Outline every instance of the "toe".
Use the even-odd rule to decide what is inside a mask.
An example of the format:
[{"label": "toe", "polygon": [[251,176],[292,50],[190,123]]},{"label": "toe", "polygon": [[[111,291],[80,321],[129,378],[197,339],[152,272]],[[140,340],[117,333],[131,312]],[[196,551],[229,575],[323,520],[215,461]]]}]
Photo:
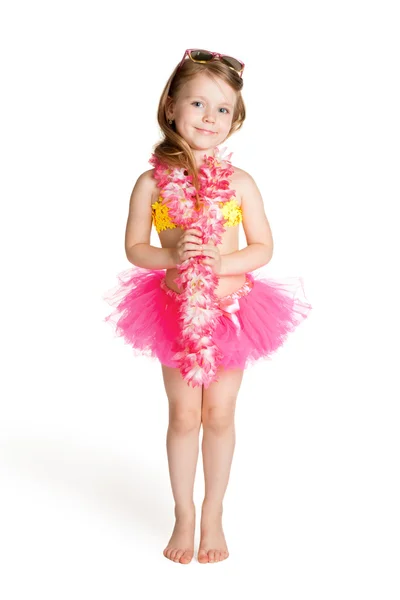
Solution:
[{"label": "toe", "polygon": [[207,552],[203,549],[200,549],[198,553],[198,561],[201,563],[208,563],[209,561]]},{"label": "toe", "polygon": [[193,552],[189,550],[185,550],[180,560],[181,563],[188,563],[192,560],[193,556]]},{"label": "toe", "polygon": [[215,562],[215,552],[214,550],[210,550],[208,553],[209,558],[209,562]]},{"label": "toe", "polygon": [[179,548],[175,554],[174,561],[178,563],[181,557],[184,553],[184,550]]},{"label": "toe", "polygon": [[170,552],[169,553],[168,557],[170,560],[174,560],[175,552],[176,554],[177,550],[176,548],[171,548]]}]

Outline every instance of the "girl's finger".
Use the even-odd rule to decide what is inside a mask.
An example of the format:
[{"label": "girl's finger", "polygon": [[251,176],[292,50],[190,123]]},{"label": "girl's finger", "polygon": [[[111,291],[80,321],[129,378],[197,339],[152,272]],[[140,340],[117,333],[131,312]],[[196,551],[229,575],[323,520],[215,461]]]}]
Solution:
[{"label": "girl's finger", "polygon": [[193,243],[200,244],[201,242],[201,238],[197,236],[191,234],[186,236],[185,237],[185,241],[188,242],[188,241]]}]

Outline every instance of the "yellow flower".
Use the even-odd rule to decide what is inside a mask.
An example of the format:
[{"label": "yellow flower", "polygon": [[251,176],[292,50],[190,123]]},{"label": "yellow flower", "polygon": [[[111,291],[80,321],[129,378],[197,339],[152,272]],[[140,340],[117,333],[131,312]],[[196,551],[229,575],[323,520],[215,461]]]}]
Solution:
[{"label": "yellow flower", "polygon": [[151,205],[152,209],[152,219],[158,233],[159,232],[168,228],[172,229],[177,227],[171,220],[169,216],[169,210],[168,206],[161,203],[162,198],[161,195],[156,202]]},{"label": "yellow flower", "polygon": [[239,224],[242,220],[242,214],[241,207],[237,203],[236,199],[232,197],[232,199],[226,202],[220,204],[221,209],[223,213],[225,220],[228,221],[228,226],[234,226]]}]

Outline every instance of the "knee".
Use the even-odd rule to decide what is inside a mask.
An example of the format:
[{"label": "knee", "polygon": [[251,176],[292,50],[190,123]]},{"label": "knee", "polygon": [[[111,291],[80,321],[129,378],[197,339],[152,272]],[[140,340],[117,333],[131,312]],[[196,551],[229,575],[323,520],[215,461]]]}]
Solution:
[{"label": "knee", "polygon": [[204,407],[202,413],[202,420],[203,428],[211,429],[216,433],[223,433],[234,426],[234,406],[226,407],[214,406]]},{"label": "knee", "polygon": [[193,409],[184,408],[180,407],[175,407],[170,410],[169,419],[169,427],[173,429],[176,433],[187,433],[191,431],[200,429],[201,419],[201,411]]}]

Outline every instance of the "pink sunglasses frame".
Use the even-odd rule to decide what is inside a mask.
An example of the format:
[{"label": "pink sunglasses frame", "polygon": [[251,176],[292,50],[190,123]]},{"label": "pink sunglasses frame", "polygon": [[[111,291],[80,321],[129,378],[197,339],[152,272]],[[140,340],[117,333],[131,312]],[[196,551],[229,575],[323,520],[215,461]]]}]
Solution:
[{"label": "pink sunglasses frame", "polygon": [[[196,48],[192,49],[186,49],[182,59],[177,70],[178,71],[181,67],[187,55],[192,62],[201,62],[199,63],[210,62],[208,61],[198,61],[192,58],[190,54],[192,51],[199,50],[203,50],[210,53],[213,57],[213,58],[218,57],[216,58],[220,59],[225,56],[230,58],[234,58],[235,57],[230,57],[230,55],[223,54],[202,49]],[[245,64],[240,60],[235,58],[242,66],[241,70],[239,71],[235,69],[232,66],[228,65],[232,69],[239,74],[241,78],[244,70]]]}]

